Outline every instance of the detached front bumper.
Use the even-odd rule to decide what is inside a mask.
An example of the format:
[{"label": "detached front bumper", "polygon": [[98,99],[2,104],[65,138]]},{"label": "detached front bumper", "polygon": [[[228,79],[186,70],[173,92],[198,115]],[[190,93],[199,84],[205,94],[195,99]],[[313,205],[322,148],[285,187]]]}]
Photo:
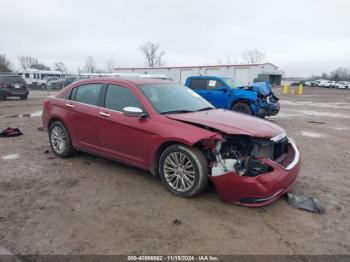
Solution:
[{"label": "detached front bumper", "polygon": [[265,103],[259,106],[258,108],[257,115],[261,117],[272,116],[277,115],[279,113],[280,109],[280,104],[277,102],[273,102],[275,103]]},{"label": "detached front bumper", "polygon": [[276,200],[290,189],[295,182],[300,170],[300,154],[294,141],[289,138],[289,147],[286,159],[289,162],[281,163],[281,164],[269,159],[259,159],[264,163],[269,165],[274,169],[270,172],[261,174],[255,177],[240,176],[233,172],[229,172],[219,176],[210,176],[211,181],[214,183],[220,198],[223,202],[245,206],[256,207],[268,205]]}]

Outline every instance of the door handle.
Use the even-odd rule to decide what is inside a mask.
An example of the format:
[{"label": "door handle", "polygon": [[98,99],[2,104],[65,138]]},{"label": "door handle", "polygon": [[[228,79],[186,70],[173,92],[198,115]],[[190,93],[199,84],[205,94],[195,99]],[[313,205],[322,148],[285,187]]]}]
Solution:
[{"label": "door handle", "polygon": [[110,114],[109,114],[105,112],[99,112],[99,115],[106,117],[110,117]]},{"label": "door handle", "polygon": [[72,104],[67,103],[66,105],[65,103],[65,106],[70,108],[74,108],[74,105]]}]

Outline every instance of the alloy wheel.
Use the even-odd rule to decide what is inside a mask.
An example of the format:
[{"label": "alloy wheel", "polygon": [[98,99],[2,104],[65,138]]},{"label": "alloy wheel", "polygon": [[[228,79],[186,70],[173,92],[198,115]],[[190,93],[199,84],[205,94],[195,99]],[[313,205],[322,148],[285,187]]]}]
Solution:
[{"label": "alloy wheel", "polygon": [[56,153],[61,154],[63,153],[66,148],[67,143],[67,139],[64,130],[59,126],[54,126],[51,132],[51,142],[52,146]]},{"label": "alloy wheel", "polygon": [[180,152],[172,152],[165,158],[163,168],[164,175],[166,180],[170,187],[177,191],[183,192],[188,190],[194,185],[195,179],[195,169],[193,164],[191,160],[184,154]]}]

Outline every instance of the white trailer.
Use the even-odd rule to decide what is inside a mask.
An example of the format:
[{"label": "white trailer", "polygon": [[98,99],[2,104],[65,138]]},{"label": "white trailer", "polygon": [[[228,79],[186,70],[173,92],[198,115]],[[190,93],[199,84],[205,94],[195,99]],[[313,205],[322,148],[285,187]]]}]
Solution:
[{"label": "white trailer", "polygon": [[229,77],[246,84],[252,83],[255,81],[269,81],[273,84],[280,85],[282,75],[282,71],[278,70],[278,67],[270,63],[261,64],[223,65],[192,66],[161,67],[147,68],[140,67],[136,68],[115,68],[114,73],[126,73],[149,74],[159,74],[164,75],[178,83],[184,84],[188,76],[216,76]]},{"label": "white trailer", "polygon": [[35,88],[35,87],[43,89],[47,88],[49,84],[48,79],[50,77],[56,77],[59,79],[65,79],[65,73],[63,73],[59,71],[39,70],[35,69],[28,69],[19,73],[23,78],[26,82],[28,84]]}]

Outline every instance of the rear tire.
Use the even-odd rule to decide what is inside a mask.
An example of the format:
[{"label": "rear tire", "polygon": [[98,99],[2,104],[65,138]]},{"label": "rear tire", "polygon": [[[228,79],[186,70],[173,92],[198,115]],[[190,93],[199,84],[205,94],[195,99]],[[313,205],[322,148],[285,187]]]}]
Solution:
[{"label": "rear tire", "polygon": [[45,90],[47,89],[47,85],[45,84],[41,84],[40,87],[40,89]]},{"label": "rear tire", "polygon": [[29,95],[24,95],[19,97],[21,98],[19,99],[23,100],[27,100],[28,96]]},{"label": "rear tire", "polygon": [[192,148],[180,144],[176,144],[166,148],[162,154],[161,154],[158,167],[161,180],[172,193],[181,197],[193,197],[201,193],[206,187],[208,183],[208,177],[209,171],[208,162],[203,153],[197,148],[192,147]]},{"label": "rear tire", "polygon": [[241,112],[241,113],[250,114],[251,116],[252,112],[252,111],[248,104],[243,102],[239,102],[235,104],[234,104],[232,108],[232,111]]},{"label": "rear tire", "polygon": [[54,152],[54,154],[60,157],[65,158],[70,156],[74,153],[74,149],[72,145],[71,139],[66,128],[63,123],[59,121],[55,121],[50,125],[49,130],[49,139],[52,151]]}]

